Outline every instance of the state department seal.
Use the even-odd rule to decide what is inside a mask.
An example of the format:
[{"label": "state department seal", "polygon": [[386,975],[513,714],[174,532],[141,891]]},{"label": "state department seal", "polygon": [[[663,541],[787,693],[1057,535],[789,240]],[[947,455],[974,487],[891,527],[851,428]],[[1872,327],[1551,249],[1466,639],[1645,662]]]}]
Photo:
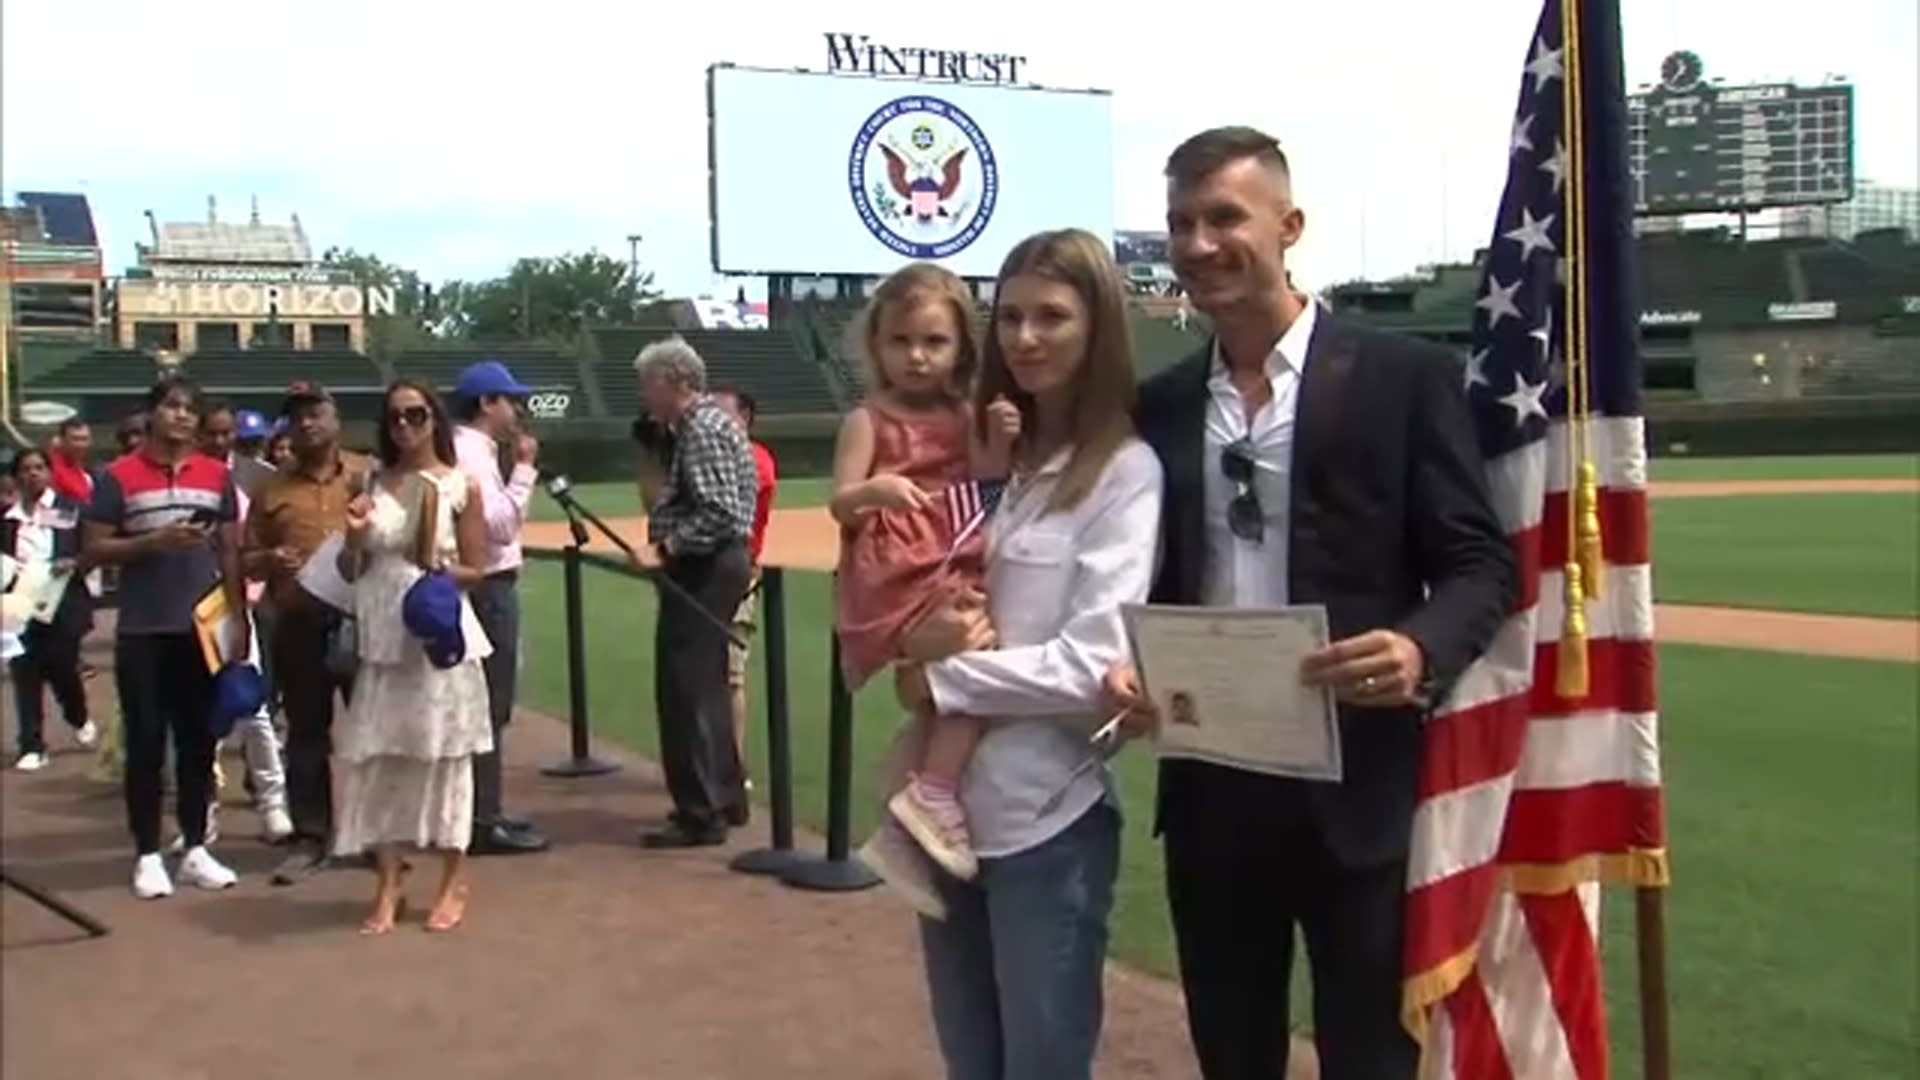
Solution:
[{"label": "state department seal", "polygon": [[895,98],[874,111],[862,124],[850,149],[848,181],[854,206],[867,231],[891,250],[910,259],[945,259],[969,247],[988,226],[997,201],[998,177],[993,150],[979,127],[965,111],[946,101],[926,94]]}]

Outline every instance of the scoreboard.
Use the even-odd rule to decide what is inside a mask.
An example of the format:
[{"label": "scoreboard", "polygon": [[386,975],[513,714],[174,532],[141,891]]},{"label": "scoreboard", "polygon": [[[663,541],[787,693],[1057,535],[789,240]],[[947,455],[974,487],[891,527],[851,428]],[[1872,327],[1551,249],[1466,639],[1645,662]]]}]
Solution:
[{"label": "scoreboard", "polygon": [[1663,60],[1660,83],[1647,92],[1629,97],[1629,142],[1636,212],[1645,215],[1738,211],[1772,207],[1844,202],[1853,197],[1853,86],[1843,84],[1814,87],[1779,84],[1732,87],[1702,81],[1702,64],[1693,52],[1677,52]]}]

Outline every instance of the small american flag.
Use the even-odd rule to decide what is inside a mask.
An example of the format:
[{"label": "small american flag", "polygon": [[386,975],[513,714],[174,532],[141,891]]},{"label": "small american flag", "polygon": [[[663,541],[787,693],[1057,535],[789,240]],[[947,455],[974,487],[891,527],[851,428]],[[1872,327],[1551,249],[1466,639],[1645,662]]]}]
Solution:
[{"label": "small american flag", "polygon": [[942,494],[942,502],[948,533],[952,538],[949,555],[958,548],[991,517],[1005,493],[1006,481],[997,480],[971,480],[950,486]]},{"label": "small american flag", "polygon": [[[1425,728],[1420,793],[1409,864],[1403,1005],[1410,1026],[1427,1037],[1424,1078],[1555,1077],[1602,1080],[1609,1070],[1598,948],[1600,881],[1662,886],[1666,856],[1656,713],[1645,450],[1631,257],[1631,217],[1618,0],[1547,0],[1530,46],[1510,135],[1508,177],[1486,261],[1465,383],[1495,503],[1517,555],[1522,595],[1486,654],[1471,666]],[[1585,634],[1564,642],[1566,569],[1579,555],[1572,528],[1580,518],[1570,464],[1584,458],[1596,466],[1599,563],[1584,590]],[[1590,422],[1569,421],[1566,348],[1569,316],[1584,355]],[[1580,650],[1589,676],[1585,690],[1562,692],[1556,678],[1563,649]]]}]

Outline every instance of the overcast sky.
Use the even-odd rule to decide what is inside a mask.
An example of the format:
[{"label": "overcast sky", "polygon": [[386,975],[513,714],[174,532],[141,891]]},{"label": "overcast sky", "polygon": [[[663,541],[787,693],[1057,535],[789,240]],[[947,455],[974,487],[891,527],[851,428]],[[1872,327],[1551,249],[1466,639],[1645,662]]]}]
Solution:
[{"label": "overcast sky", "polygon": [[[8,0],[0,15],[0,180],[8,199],[18,190],[78,190],[90,196],[112,273],[131,262],[149,208],[162,220],[203,220],[211,193],[228,219],[243,219],[251,195],[269,220],[299,212],[317,249],[336,244],[374,251],[436,279],[497,275],[515,256],[597,248],[625,257],[628,233],[643,233],[642,260],[673,293],[725,290],[708,267],[705,72],[708,63],[824,68],[823,30],[867,33],[880,42],[1024,54],[1036,83],[1113,90],[1117,228],[1160,226],[1164,154],[1187,133],[1220,123],[1249,122],[1279,135],[1292,157],[1309,230],[1294,262],[1304,284],[1393,275],[1485,243],[1502,180],[1513,105],[1540,0],[1365,0],[1144,5],[1093,20],[1029,0],[887,7],[831,0],[693,5],[704,21],[669,21],[657,5],[566,0],[494,5],[423,0],[333,0],[317,4],[222,0]],[[1623,0],[1629,85],[1653,81],[1665,53],[1688,47],[1728,83],[1849,77],[1856,85],[1857,173],[1892,184],[1920,184],[1920,33],[1914,0]]]}]

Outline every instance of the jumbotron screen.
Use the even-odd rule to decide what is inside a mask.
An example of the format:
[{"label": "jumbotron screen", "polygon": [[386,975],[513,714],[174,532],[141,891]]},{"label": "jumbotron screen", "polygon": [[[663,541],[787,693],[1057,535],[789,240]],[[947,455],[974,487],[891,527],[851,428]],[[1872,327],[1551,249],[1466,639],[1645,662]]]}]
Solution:
[{"label": "jumbotron screen", "polygon": [[1629,97],[1630,150],[1637,212],[1649,215],[1747,210],[1769,207],[1844,202],[1853,196],[1853,87],[1844,84],[1813,87],[1773,84],[1732,87],[1705,82],[1697,55],[1679,51],[1663,61],[1660,83],[1648,92]]}]

